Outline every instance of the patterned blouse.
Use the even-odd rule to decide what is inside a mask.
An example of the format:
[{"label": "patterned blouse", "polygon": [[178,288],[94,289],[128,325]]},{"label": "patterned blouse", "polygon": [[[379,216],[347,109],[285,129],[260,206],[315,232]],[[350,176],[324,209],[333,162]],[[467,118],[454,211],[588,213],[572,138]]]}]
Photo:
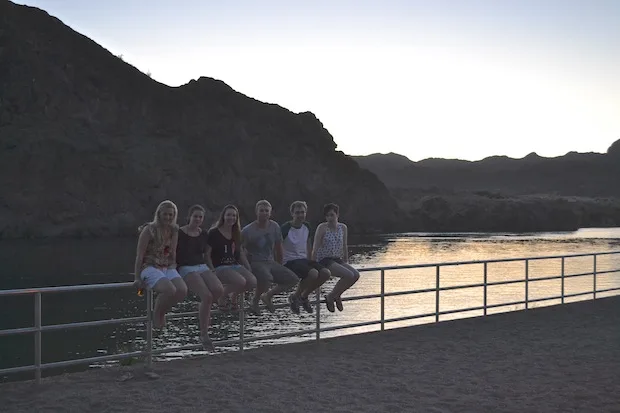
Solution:
[{"label": "patterned blouse", "polygon": [[147,246],[142,265],[142,269],[151,266],[158,268],[166,268],[176,263],[174,261],[172,257],[172,240],[174,235],[178,232],[178,226],[173,227],[169,233],[165,234],[162,228],[150,223],[147,227],[151,236]]},{"label": "patterned blouse", "polygon": [[331,229],[328,225],[327,227],[323,239],[316,252],[316,261],[320,261],[325,258],[343,258],[343,252],[344,226],[342,223],[338,223],[336,229]]}]

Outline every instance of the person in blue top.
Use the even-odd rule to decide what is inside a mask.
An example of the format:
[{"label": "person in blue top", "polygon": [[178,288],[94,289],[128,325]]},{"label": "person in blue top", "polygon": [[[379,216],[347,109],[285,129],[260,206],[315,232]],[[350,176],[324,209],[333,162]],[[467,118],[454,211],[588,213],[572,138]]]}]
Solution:
[{"label": "person in blue top", "polygon": [[[274,295],[292,288],[298,283],[299,279],[294,272],[282,265],[282,235],[279,224],[270,219],[272,208],[270,203],[265,200],[259,200],[255,207],[257,219],[243,228],[241,232],[242,245],[248,253],[251,269],[257,280],[256,292],[252,301],[251,310],[260,315],[259,300],[263,302],[270,312],[275,312],[275,307],[272,300]],[[277,285],[270,288],[272,283]]]},{"label": "person in blue top", "polygon": [[312,231],[310,225],[306,220],[307,204],[303,201],[294,201],[289,208],[293,219],[281,225],[283,244],[283,264],[295,273],[301,280],[295,292],[287,298],[293,313],[300,313],[300,304],[308,313],[312,313],[313,309],[308,298],[309,294],[325,283],[331,276],[330,270],[312,259]]}]

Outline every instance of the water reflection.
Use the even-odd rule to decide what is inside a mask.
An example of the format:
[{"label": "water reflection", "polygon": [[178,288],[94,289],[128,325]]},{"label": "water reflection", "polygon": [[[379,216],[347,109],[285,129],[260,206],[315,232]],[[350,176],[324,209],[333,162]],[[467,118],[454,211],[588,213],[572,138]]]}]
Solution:
[{"label": "water reflection", "polygon": [[[358,268],[397,265],[613,251],[620,247],[620,229],[589,229],[568,233],[523,234],[389,234],[381,236],[351,237],[351,259]],[[2,281],[2,289],[40,286],[129,281],[133,277],[127,273],[133,263],[134,239],[115,240],[65,240],[52,243],[0,242],[0,258],[9,272]],[[143,324],[126,325],[48,332],[43,334],[43,363],[145,349],[145,333]],[[51,324],[145,315],[145,299],[128,290],[110,291],[48,294],[43,296],[43,324]],[[288,309],[280,309],[274,315],[265,311],[260,317],[248,315],[245,325],[246,338],[313,328],[315,324],[314,314],[292,315]],[[332,314],[321,308],[321,324],[332,326],[377,320],[381,314],[379,298],[345,303],[345,312]],[[435,267],[386,271],[385,292],[394,292],[436,287]],[[385,297],[387,319],[435,312],[435,292]],[[171,320],[166,331],[154,333],[154,349],[199,343],[196,317]],[[0,338],[0,368],[32,364],[33,340],[31,335]],[[14,316],[0,318],[0,329],[28,327],[33,325],[33,297],[7,297],[0,302],[0,312]],[[483,282],[483,264],[467,264],[440,268],[440,287],[459,286]],[[482,305],[483,289],[479,287],[441,292],[440,310],[445,311]],[[525,262],[488,263],[486,280],[493,282],[524,279]],[[237,314],[214,314],[212,333],[214,340],[233,340],[239,338],[239,322]],[[525,283],[488,286],[488,305],[522,300],[525,296]],[[529,261],[528,272],[530,280],[561,274],[561,259]],[[363,272],[361,279],[346,296],[380,294],[380,271]],[[561,294],[561,280],[530,282],[528,298],[535,299]],[[593,271],[592,256],[565,259],[564,270],[567,275]],[[590,276],[565,279],[564,292],[568,294],[591,290],[595,280]],[[620,269],[620,255],[598,256],[597,269],[601,272]],[[597,276],[597,289],[620,287],[620,273],[604,273]],[[380,326],[369,326],[324,333],[322,337],[376,330]],[[199,350],[186,350],[157,356],[162,359],[179,358],[206,353]],[[386,329],[435,321],[434,317],[385,324]],[[174,308],[175,312],[196,311],[197,303],[193,296]],[[250,343],[247,347],[306,340],[307,336]],[[481,310],[441,316],[442,320],[483,314]],[[489,309],[489,313],[521,309],[522,305]],[[218,348],[219,352],[235,350],[236,345]],[[534,306],[555,304],[557,300],[530,304]],[[276,303],[285,303],[285,297],[278,297]],[[325,288],[330,288],[336,281],[330,281]],[[566,300],[590,299],[586,296]]]}]

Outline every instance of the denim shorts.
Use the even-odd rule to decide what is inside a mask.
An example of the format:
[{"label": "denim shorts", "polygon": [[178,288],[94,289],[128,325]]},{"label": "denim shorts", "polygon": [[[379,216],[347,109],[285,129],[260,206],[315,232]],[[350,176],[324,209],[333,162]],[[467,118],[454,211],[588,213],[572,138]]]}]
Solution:
[{"label": "denim shorts", "polygon": [[184,266],[178,267],[178,271],[181,277],[185,277],[189,274],[194,272],[199,274],[209,270],[208,266],[205,264],[197,264],[199,265]]},{"label": "denim shorts", "polygon": [[147,288],[152,289],[156,285],[158,281],[165,278],[169,280],[176,278],[180,278],[180,276],[176,269],[168,268],[158,268],[151,266],[147,266],[149,267],[144,268],[140,274],[141,279],[145,282]]}]

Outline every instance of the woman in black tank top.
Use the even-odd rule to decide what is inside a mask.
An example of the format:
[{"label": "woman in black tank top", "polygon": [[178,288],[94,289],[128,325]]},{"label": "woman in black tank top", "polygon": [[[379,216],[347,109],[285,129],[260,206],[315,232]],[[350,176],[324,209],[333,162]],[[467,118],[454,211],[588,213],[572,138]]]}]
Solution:
[{"label": "woman in black tank top", "polygon": [[176,255],[179,273],[183,278],[189,290],[200,298],[199,309],[199,317],[200,337],[204,350],[214,350],[208,331],[211,319],[211,305],[223,295],[223,286],[219,280],[206,264],[207,234],[201,227],[204,219],[205,209],[199,205],[194,205],[189,209],[188,224],[180,228],[179,232]]},{"label": "woman in black tank top", "polygon": [[228,308],[236,309],[239,294],[245,291],[250,291],[256,289],[256,278],[251,272],[249,264],[241,247],[240,240],[241,236],[240,223],[238,209],[233,205],[227,205],[222,211],[218,220],[209,231],[207,239],[207,263],[224,285],[224,294],[219,303],[221,309]]}]

